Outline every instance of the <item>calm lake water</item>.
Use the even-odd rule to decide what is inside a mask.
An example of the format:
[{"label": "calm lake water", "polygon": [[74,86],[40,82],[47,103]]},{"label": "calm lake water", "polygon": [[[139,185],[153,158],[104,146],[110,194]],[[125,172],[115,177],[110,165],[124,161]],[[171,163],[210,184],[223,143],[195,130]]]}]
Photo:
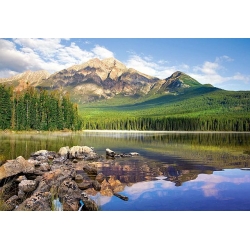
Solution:
[{"label": "calm lake water", "polygon": [[140,156],[110,160],[109,165],[102,165],[98,170],[107,176],[113,175],[124,184],[124,188],[119,194],[129,197],[127,201],[122,200],[115,196],[103,196],[98,192],[91,196],[97,203],[102,211],[250,211],[250,169],[250,137],[250,133],[188,133],[180,132],[172,133],[118,132],[100,132],[86,131],[74,133],[32,133],[22,134],[1,132],[0,137],[0,162],[9,159],[13,159],[20,155],[28,159],[31,153],[41,149],[58,152],[61,146],[85,145],[93,147],[98,154],[105,156],[105,149],[109,148],[118,153],[138,152]]}]

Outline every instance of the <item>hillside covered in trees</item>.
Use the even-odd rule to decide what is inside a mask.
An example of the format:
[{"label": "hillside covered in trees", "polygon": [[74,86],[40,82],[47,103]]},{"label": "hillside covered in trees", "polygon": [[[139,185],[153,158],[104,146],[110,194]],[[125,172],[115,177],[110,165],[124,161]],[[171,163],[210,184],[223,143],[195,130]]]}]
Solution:
[{"label": "hillside covered in trees", "polygon": [[31,86],[20,92],[14,92],[13,88],[0,85],[0,129],[3,130],[9,129],[16,130],[52,130],[50,131],[67,129],[72,130],[78,130],[82,128],[82,120],[78,114],[78,106],[70,101],[69,95],[62,95],[57,91],[49,92],[45,90],[38,91]]},{"label": "hillside covered in trees", "polygon": [[209,85],[203,85],[183,89],[173,93],[150,95],[140,97],[128,96],[127,97],[119,96],[112,99],[81,105],[79,105],[79,113],[84,117],[83,126],[84,129],[94,129],[149,130],[178,131],[250,131],[250,91],[228,91],[216,88]]}]

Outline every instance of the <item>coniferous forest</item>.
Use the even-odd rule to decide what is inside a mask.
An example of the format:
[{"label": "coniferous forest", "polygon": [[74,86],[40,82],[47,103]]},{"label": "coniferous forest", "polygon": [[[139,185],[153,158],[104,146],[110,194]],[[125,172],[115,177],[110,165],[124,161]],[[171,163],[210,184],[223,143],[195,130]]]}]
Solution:
[{"label": "coniferous forest", "polygon": [[71,102],[68,94],[64,95],[61,94],[57,91],[49,92],[45,90],[37,90],[32,87],[27,88],[21,92],[14,92],[13,88],[0,85],[0,129],[3,130],[9,129],[16,130],[45,130],[49,131],[69,129],[70,130],[79,130],[82,126],[82,120],[78,114],[78,109],[77,105]]},{"label": "coniferous forest", "polygon": [[119,130],[136,130],[145,131],[149,130],[156,131],[234,131],[245,132],[250,131],[250,118],[234,117],[216,117],[209,116],[205,117],[196,117],[198,118],[190,117],[161,117],[157,118],[153,117],[147,117],[145,118],[141,117],[137,118],[111,119],[83,121],[83,129]]},{"label": "coniferous forest", "polygon": [[[9,129],[21,131],[36,130],[52,131],[59,130],[76,130],[89,129],[94,130],[98,129],[103,130],[134,130],[145,131],[149,130],[160,131],[240,131],[238,132],[250,131],[250,117],[248,114],[248,96],[231,100],[241,101],[240,105],[246,108],[241,112],[236,113],[233,115],[225,112],[220,114],[210,114],[193,116],[186,114],[175,116],[173,114],[156,116],[148,109],[148,115],[139,114],[134,116],[125,111],[119,110],[119,116],[114,114],[110,115],[106,110],[103,114],[98,107],[93,108],[99,113],[91,117],[83,113],[78,114],[78,106],[71,101],[69,94],[64,95],[58,91],[37,90],[31,86],[20,92],[15,92],[12,87],[0,85],[0,130],[4,130]],[[237,105],[231,101],[229,106],[236,108]],[[212,104],[216,106],[216,98]],[[185,102],[185,107],[188,107],[188,103]],[[198,97],[203,101],[202,96]],[[222,100],[219,95],[218,100]]]}]

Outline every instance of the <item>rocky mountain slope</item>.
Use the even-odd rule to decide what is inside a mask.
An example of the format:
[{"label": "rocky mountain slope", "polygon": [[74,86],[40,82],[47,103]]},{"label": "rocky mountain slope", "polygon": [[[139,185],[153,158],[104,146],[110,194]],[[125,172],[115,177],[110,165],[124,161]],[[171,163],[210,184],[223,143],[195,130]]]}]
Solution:
[{"label": "rocky mountain slope", "polygon": [[152,93],[158,93],[175,92],[180,89],[187,88],[192,86],[201,85],[196,80],[179,71],[175,72],[169,77],[165,79],[161,79],[147,75],[132,68],[128,68],[115,58],[109,58],[102,60],[96,58],[79,65],[75,65],[50,75],[45,71],[30,72],[30,71],[17,75],[8,79],[0,79],[0,83],[6,83],[14,85],[17,90],[21,90],[27,87],[27,82],[32,85],[38,88],[42,88],[52,90],[58,89],[64,93],[69,91],[75,102],[84,103],[102,99],[109,99],[117,95],[128,96],[141,96]]},{"label": "rocky mountain slope", "polygon": [[44,70],[40,70],[40,71],[33,72],[31,71],[27,71],[9,78],[0,78],[0,83],[14,86],[16,91],[21,91],[24,89],[29,85],[31,85],[35,87],[42,83],[42,81],[46,80],[50,75],[50,73]]}]

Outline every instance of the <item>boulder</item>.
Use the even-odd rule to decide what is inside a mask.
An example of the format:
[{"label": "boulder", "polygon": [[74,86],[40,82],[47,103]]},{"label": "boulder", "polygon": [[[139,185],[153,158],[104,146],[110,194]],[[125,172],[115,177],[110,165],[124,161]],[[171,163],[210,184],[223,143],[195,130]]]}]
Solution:
[{"label": "boulder", "polygon": [[24,180],[20,182],[18,186],[20,188],[18,189],[24,192],[24,193],[28,193],[33,191],[37,188],[37,184],[38,184],[36,181],[32,180]]},{"label": "boulder", "polygon": [[98,207],[97,205],[92,199],[88,199],[88,200],[83,201],[84,205],[85,206],[83,206],[81,211],[98,211]]},{"label": "boulder", "polygon": [[87,174],[92,175],[97,175],[97,168],[92,166],[86,165],[88,166],[83,166],[83,169]]},{"label": "boulder", "polygon": [[74,158],[83,159],[85,157],[87,157],[95,159],[97,158],[97,154],[95,154],[94,150],[91,148],[87,146],[74,146],[69,149],[69,154],[70,158]]},{"label": "boulder", "polygon": [[51,193],[49,192],[40,192],[33,194],[31,197],[23,201],[14,211],[51,211],[51,207],[52,203],[51,198]]},{"label": "boulder", "polygon": [[94,152],[92,152],[88,153],[88,154],[85,158],[85,160],[89,161],[94,160],[96,160],[100,158],[98,154]]},{"label": "boulder", "polygon": [[80,198],[79,203],[80,201],[81,200],[84,205],[83,206],[81,210],[82,211],[96,211],[98,210],[98,206],[97,205],[93,200],[89,198],[88,194],[86,192],[82,192]]},{"label": "boulder", "polygon": [[39,167],[41,163],[41,162],[32,158],[30,158],[29,157],[28,162],[32,164],[36,167]]},{"label": "boulder", "polygon": [[92,184],[93,186],[96,191],[100,191],[101,190],[101,186],[99,182],[96,180],[95,181],[94,180]]},{"label": "boulder", "polygon": [[36,152],[31,155],[33,156],[46,156],[50,153],[49,152],[48,150],[38,150],[40,151],[36,151]]},{"label": "boulder", "polygon": [[83,181],[79,183],[77,183],[78,188],[82,190],[83,190],[93,187],[92,183],[94,182],[91,180],[83,179]]},{"label": "boulder", "polygon": [[114,158],[112,157],[116,157],[115,156],[116,153],[108,148],[106,148],[106,156]]},{"label": "boulder", "polygon": [[78,187],[76,182],[69,178],[65,180],[64,180],[60,186],[59,185],[58,192],[59,198],[63,198],[66,194],[73,196],[75,196],[79,197],[79,196],[81,192],[79,188]]},{"label": "boulder", "polygon": [[6,207],[8,211],[11,211],[15,209],[19,203],[18,202],[19,197],[16,195],[15,195],[11,197],[5,202],[7,207]]},{"label": "boulder", "polygon": [[61,156],[68,156],[70,150],[68,146],[64,146],[66,147],[61,147],[59,150],[58,154]]},{"label": "boulder", "polygon": [[93,148],[86,146],[82,146],[82,153],[86,154],[90,154],[90,153],[94,152]]},{"label": "boulder", "polygon": [[21,156],[20,156],[13,160],[9,160],[4,164],[0,167],[0,180],[1,180],[8,177],[16,175],[20,173],[33,173],[35,169],[34,165],[26,160]]},{"label": "boulder", "polygon": [[78,211],[79,207],[79,197],[78,199],[74,197],[73,197],[70,195],[66,194],[62,199],[63,211]]},{"label": "boulder", "polygon": [[135,152],[130,152],[129,155],[134,156],[139,156],[139,153]]},{"label": "boulder", "polygon": [[18,189],[18,183],[14,180],[12,180],[3,185],[2,189],[1,187],[0,190],[1,198],[5,200],[9,199],[11,196],[15,195]]},{"label": "boulder", "polygon": [[71,179],[66,179],[68,180],[64,180],[62,184],[59,186],[58,191],[58,196],[63,205],[63,211],[78,211],[79,207],[79,202],[81,195],[81,191],[78,187],[76,182]]},{"label": "boulder", "polygon": [[105,177],[106,176],[102,173],[100,173],[96,176],[95,180],[96,180],[100,183],[102,183],[104,181]]},{"label": "boulder", "polygon": [[77,183],[81,183],[83,180],[83,176],[79,174],[76,174],[75,179],[76,184]]},{"label": "boulder", "polygon": [[[38,185],[35,191],[34,192],[34,193],[43,192],[49,192],[50,190],[50,185],[47,184],[45,180],[41,180]],[[19,192],[21,191],[20,189]]]},{"label": "boulder", "polygon": [[44,163],[42,163],[39,168],[39,170],[44,171],[49,171],[50,169],[50,165],[46,162]]},{"label": "boulder", "polygon": [[25,193],[21,190],[19,190],[18,193],[18,198],[22,200],[25,198]]}]

